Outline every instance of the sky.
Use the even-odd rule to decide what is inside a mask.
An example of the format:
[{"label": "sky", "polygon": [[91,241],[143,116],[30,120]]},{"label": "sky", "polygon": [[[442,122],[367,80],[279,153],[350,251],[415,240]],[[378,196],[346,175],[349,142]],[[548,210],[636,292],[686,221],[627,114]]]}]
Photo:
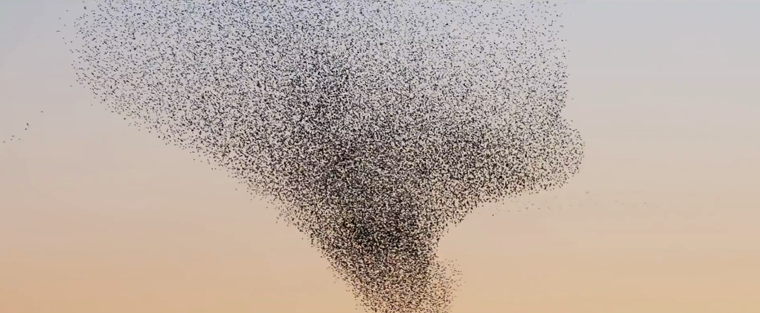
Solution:
[{"label": "sky", "polygon": [[[587,153],[580,173],[564,189],[483,207],[451,230],[441,243],[440,256],[456,261],[464,278],[451,313],[508,312],[659,313],[760,312],[760,182],[760,101],[756,100],[760,81],[760,42],[754,39],[760,31],[760,2],[624,1],[572,2],[565,19],[571,99],[564,113],[583,134]],[[108,112],[74,81],[71,56],[59,32],[66,10],[74,2],[0,0],[0,142],[14,135],[22,140],[0,144],[0,312],[27,313],[173,312],[192,313],[220,312],[325,313],[361,312],[346,285],[334,278],[326,262],[295,229],[276,221],[277,213],[246,193],[236,182],[181,150],[127,125],[120,116]]]}]

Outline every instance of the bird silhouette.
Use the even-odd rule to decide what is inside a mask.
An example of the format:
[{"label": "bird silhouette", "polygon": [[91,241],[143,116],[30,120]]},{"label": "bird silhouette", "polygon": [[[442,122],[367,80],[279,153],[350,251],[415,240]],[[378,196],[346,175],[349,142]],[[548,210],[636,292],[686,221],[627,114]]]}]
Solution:
[{"label": "bird silhouette", "polygon": [[128,1],[104,0],[86,7],[74,25],[80,45],[73,49],[77,79],[109,111],[121,115],[127,124],[189,151],[194,158],[241,181],[252,195],[268,196],[283,220],[302,232],[321,253],[366,309],[379,313],[448,313],[460,272],[436,255],[439,240],[449,229],[482,204],[562,187],[580,168],[584,145],[580,135],[561,115],[567,99],[567,68],[558,28],[556,7],[544,1],[512,2],[381,1],[367,0],[341,1],[320,0],[256,1]]}]

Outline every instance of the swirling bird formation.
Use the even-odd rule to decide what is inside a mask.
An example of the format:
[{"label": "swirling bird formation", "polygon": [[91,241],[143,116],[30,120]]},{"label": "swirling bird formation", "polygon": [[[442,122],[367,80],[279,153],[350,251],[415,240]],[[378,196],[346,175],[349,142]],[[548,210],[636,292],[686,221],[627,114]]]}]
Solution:
[{"label": "swirling bird formation", "polygon": [[380,313],[447,313],[456,283],[448,266],[436,257],[437,244],[448,226],[457,223],[480,204],[562,186],[578,170],[584,155],[581,137],[560,114],[567,100],[565,55],[558,32],[556,5],[544,2],[505,3],[496,1],[268,0],[219,0],[145,1],[103,0],[87,6],[75,25],[80,46],[74,49],[78,79],[109,109],[130,119],[167,142],[203,155],[248,186],[253,193],[274,199],[282,217],[309,237],[367,310]]}]

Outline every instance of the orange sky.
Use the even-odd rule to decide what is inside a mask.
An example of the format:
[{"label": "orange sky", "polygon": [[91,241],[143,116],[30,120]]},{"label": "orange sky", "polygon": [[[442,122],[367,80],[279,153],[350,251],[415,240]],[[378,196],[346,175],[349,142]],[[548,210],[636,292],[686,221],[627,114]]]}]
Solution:
[{"label": "orange sky", "polygon": [[[760,84],[760,43],[749,39],[760,31],[758,4],[653,2],[623,3],[589,2],[575,5],[568,24],[571,99],[566,114],[584,134],[588,154],[581,174],[560,191],[484,207],[444,238],[440,255],[456,261],[464,276],[452,313],[504,312],[661,313],[760,312],[760,184],[760,130],[757,88]],[[275,222],[275,213],[251,198],[233,181],[193,159],[189,154],[125,125],[121,118],[95,106],[85,91],[74,85],[66,49],[56,37],[57,17],[66,4],[36,1],[7,1],[0,5],[0,139],[19,133],[23,141],[0,145],[0,313],[118,313],[217,312],[328,313],[359,312],[344,284],[334,279],[325,262],[294,229]],[[34,126],[24,133],[24,122]],[[542,209],[522,210],[531,205]]]}]

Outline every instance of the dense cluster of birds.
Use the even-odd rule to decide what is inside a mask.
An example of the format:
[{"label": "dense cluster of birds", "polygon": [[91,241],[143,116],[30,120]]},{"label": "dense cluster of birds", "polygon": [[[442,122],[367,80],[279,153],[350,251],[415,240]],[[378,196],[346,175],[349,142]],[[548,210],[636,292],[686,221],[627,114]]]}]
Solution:
[{"label": "dense cluster of birds", "polygon": [[285,220],[307,235],[367,310],[380,313],[439,313],[448,312],[457,282],[454,270],[436,256],[437,244],[449,225],[456,224],[480,204],[559,187],[578,171],[584,154],[581,137],[560,114],[567,100],[567,75],[555,4],[549,2],[330,0],[142,0],[102,0],[84,7],[84,13],[76,21],[75,68],[79,79],[106,107],[166,141],[204,156],[247,185],[252,193],[270,198]]}]

